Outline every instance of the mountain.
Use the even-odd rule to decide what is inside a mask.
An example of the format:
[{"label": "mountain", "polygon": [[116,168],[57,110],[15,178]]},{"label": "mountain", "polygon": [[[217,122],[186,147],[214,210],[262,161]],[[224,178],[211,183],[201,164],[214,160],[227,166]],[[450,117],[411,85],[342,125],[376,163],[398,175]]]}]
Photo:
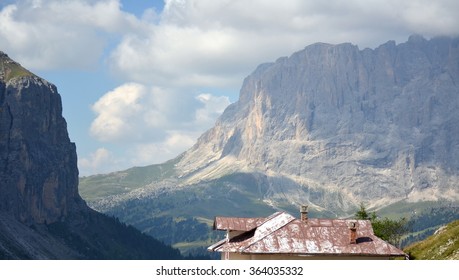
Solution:
[{"label": "mountain", "polygon": [[181,257],[178,251],[134,229],[89,208],[78,193],[78,173],[76,147],[69,139],[66,122],[62,115],[61,99],[56,87],[27,70],[0,51],[0,259],[112,259],[160,258],[175,259]]},{"label": "mountain", "polygon": [[[334,45],[323,43],[312,44],[293,54],[259,66],[243,82],[238,101],[230,105],[216,122],[215,126],[202,135],[194,146],[175,159],[164,164],[133,168],[115,173],[80,178],[81,192],[95,209],[114,215],[149,234],[162,234],[156,231],[157,225],[173,231],[176,220],[190,219],[190,225],[208,224],[214,215],[255,216],[269,215],[278,208],[295,213],[300,205],[309,204],[312,215],[338,217],[354,214],[361,202],[371,209],[384,210],[394,205],[409,212],[426,201],[458,203],[459,199],[459,113],[459,38],[437,37],[428,40],[418,35],[413,35],[405,42],[400,44],[390,41],[374,49],[361,49],[350,43]],[[161,237],[173,243],[181,241],[169,235]]]},{"label": "mountain", "polygon": [[440,228],[431,236],[422,241],[418,242],[407,247],[403,250],[409,254],[411,259],[428,260],[459,260],[459,219]]},{"label": "mountain", "polygon": [[0,211],[10,214],[25,224],[56,222],[70,213],[81,209],[86,206],[78,193],[78,174],[76,148],[74,143],[69,140],[66,123],[62,115],[61,101],[55,86],[34,75],[10,59],[4,54],[0,52],[1,66],[0,102],[1,106],[0,139],[0,191],[2,195],[0,199]]},{"label": "mountain", "polygon": [[187,151],[176,167],[188,184],[216,178],[236,172],[262,173],[269,187],[264,198],[274,202],[302,202],[328,209],[348,211],[355,203],[364,202],[376,207],[404,199],[414,200],[459,199],[458,179],[459,163],[459,95],[459,39],[441,37],[428,41],[419,36],[411,36],[407,42],[397,46],[392,40],[374,50],[360,50],[352,44],[329,45],[320,43],[312,45],[288,57],[278,59],[275,63],[261,65],[244,81],[238,101],[226,110],[213,128],[202,136],[194,147]]}]

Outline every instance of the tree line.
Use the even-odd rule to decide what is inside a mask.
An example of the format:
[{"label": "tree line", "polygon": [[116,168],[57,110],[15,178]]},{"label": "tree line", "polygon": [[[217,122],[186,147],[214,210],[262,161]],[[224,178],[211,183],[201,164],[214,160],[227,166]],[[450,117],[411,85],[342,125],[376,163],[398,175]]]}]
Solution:
[{"label": "tree line", "polygon": [[450,205],[443,207],[434,207],[414,214],[408,218],[390,219],[386,217],[380,217],[374,211],[372,212],[368,211],[362,203],[359,210],[354,215],[356,219],[370,220],[373,228],[374,234],[378,237],[386,241],[399,248],[405,247],[417,241],[423,240],[434,233],[439,227],[455,220],[459,220],[459,207],[454,205]]}]

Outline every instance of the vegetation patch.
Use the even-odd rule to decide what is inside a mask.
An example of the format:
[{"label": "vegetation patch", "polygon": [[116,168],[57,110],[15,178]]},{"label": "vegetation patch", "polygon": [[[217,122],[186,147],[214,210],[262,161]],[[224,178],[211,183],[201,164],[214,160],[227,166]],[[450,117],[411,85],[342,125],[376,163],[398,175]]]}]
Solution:
[{"label": "vegetation patch", "polygon": [[426,239],[422,241],[417,242],[405,248],[404,251],[408,253],[411,259],[430,260],[459,260],[459,219],[441,228],[434,234]]},{"label": "vegetation patch", "polygon": [[140,259],[175,260],[182,259],[180,252],[149,236],[140,232],[132,226],[128,226],[116,219],[97,213],[93,214],[89,214],[84,221],[79,221],[78,225],[71,222],[78,220],[78,217],[69,222],[58,222],[48,225],[49,232],[60,239],[71,248],[77,251],[88,259]]},{"label": "vegetation patch", "polygon": [[143,167],[135,167],[122,171],[101,175],[96,175],[79,178],[79,190],[80,194],[86,201],[90,202],[110,196],[124,194],[142,187],[149,184],[173,177],[175,174],[175,170],[174,166],[179,158],[161,164],[151,165]]},{"label": "vegetation patch", "polygon": [[7,82],[14,78],[28,76],[34,76],[31,72],[27,70],[17,63],[14,62],[7,58],[1,57],[0,60],[0,73],[0,77],[3,76],[3,81]]}]

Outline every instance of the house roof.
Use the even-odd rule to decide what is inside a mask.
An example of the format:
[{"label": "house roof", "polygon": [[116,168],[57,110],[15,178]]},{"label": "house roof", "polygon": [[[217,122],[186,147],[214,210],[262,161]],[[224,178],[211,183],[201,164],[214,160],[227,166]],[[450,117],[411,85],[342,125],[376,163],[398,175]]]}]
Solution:
[{"label": "house roof", "polygon": [[[208,250],[218,252],[232,252],[258,254],[271,254],[276,253],[314,255],[331,255],[386,256],[405,256],[404,252],[374,235],[370,220],[318,219],[308,219],[306,223],[284,212],[277,212],[266,218],[251,219],[245,218],[231,218],[219,217],[215,218],[214,229],[243,231],[243,233],[229,240],[223,240],[209,247]],[[356,243],[351,245],[349,223],[354,222],[356,226]]]},{"label": "house roof", "polygon": [[228,217],[215,217],[214,222],[213,229],[216,230],[221,230],[244,231],[249,231],[255,228],[263,223],[266,219],[267,218],[248,218]]}]

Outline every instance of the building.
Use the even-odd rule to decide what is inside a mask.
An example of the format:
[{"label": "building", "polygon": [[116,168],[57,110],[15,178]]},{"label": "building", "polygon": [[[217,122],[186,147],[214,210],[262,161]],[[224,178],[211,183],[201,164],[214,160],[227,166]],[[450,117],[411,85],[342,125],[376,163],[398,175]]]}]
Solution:
[{"label": "building", "polygon": [[332,259],[390,259],[398,257],[406,258],[406,254],[401,250],[374,235],[371,222],[367,220],[333,219],[309,219],[307,215],[307,206],[301,206],[301,218],[297,219],[288,213],[282,212],[277,212],[266,218],[249,218],[215,217],[213,230],[225,230],[227,234],[225,239],[218,242],[209,247],[207,251],[220,252],[222,259],[249,260],[267,260]]}]

